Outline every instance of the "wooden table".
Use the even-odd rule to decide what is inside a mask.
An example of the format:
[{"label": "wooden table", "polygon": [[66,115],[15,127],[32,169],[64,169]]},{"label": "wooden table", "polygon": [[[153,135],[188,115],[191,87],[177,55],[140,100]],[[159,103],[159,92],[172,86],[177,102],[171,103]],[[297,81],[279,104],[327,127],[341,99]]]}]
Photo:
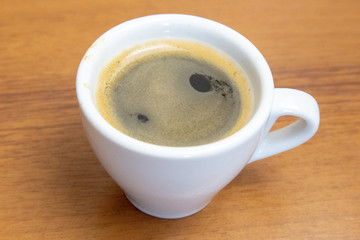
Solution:
[{"label": "wooden table", "polygon": [[[41,0],[2,0],[0,7],[0,239],[360,239],[360,2],[356,0],[330,1],[297,1],[179,0],[142,1],[130,0],[91,1],[79,0],[50,1]],[[143,214],[130,204],[121,190],[102,168],[91,149],[83,132],[75,91],[75,80],[78,64],[92,42],[108,29],[124,21],[145,15],[170,12],[192,14],[216,20],[240,32],[256,45],[266,58],[273,72],[276,87],[288,87],[302,90],[314,95],[320,105],[321,121],[318,133],[307,143],[293,150],[250,164],[202,211],[190,217],[177,220],[162,220]],[[282,118],[279,125],[286,124],[293,119]]]}]

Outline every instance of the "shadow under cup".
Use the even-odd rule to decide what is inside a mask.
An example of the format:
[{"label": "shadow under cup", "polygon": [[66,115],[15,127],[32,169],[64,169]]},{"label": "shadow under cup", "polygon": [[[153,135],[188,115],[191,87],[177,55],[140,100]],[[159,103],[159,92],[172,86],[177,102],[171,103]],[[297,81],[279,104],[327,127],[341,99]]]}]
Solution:
[{"label": "shadow under cup", "polygon": [[[231,181],[249,161],[255,151],[260,140],[262,129],[269,116],[272,102],[274,86],[270,70],[265,60],[259,51],[245,38],[235,31],[219,23],[199,17],[174,14],[165,14],[145,17],[132,20],[121,24],[111,29],[96,40],[86,53],[79,67],[77,78],[77,94],[83,117],[83,124],[90,143],[99,160],[110,175],[120,186],[134,205],[145,213],[162,218],[178,218],[190,215],[205,207],[211,200],[213,196]],[[197,41],[224,52],[237,63],[245,76],[249,81],[253,94],[253,110],[247,124],[237,132],[228,137],[213,143],[190,147],[173,147],[159,146],[142,142],[122,134],[105,121],[96,109],[95,98],[96,86],[100,72],[108,63],[123,51],[141,43],[163,39],[172,39]]]}]

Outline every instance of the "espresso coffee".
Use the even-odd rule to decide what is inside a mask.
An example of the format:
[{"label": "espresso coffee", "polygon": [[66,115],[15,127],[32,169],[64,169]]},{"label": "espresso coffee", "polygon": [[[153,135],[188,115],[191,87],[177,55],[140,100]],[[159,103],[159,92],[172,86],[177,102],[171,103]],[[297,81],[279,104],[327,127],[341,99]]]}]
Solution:
[{"label": "espresso coffee", "polygon": [[138,45],[125,51],[109,63],[100,74],[96,92],[96,100],[98,109],[102,116],[114,127],[123,133],[136,139],[153,144],[169,146],[194,146],[214,142],[232,134],[245,125],[249,117],[252,104],[250,85],[238,66],[226,56],[216,50],[201,43],[181,40],[161,40]]}]

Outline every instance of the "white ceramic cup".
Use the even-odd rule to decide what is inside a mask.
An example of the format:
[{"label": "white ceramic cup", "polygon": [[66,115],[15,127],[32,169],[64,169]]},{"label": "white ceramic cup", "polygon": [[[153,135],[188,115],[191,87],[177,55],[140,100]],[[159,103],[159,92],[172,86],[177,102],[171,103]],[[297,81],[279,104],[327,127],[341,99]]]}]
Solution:
[{"label": "white ceramic cup", "polygon": [[[130,201],[140,210],[150,215],[162,218],[181,218],[197,212],[206,206],[219,191],[238,175],[246,164],[290,149],[303,143],[312,137],[318,129],[319,121],[319,111],[318,104],[312,96],[299,90],[287,89],[275,89],[270,69],[264,58],[251,42],[235,31],[217,22],[194,16],[174,14],[165,14],[144,17],[125,22],[107,31],[89,48],[81,62],[78,70],[76,84],[77,95],[82,115],[83,125],[90,143],[96,155],[106,170],[123,190]],[[158,39],[173,39],[173,38],[199,41],[225,52],[239,64],[251,82],[254,99],[254,110],[250,120],[241,130],[222,140],[205,145],[189,147],[171,147],[154,145],[134,139],[118,131],[105,121],[98,111],[95,104],[95,90],[100,71],[115,57],[124,50],[143,42]],[[300,119],[290,125],[279,130],[268,133],[278,117],[285,115],[296,116]]]}]

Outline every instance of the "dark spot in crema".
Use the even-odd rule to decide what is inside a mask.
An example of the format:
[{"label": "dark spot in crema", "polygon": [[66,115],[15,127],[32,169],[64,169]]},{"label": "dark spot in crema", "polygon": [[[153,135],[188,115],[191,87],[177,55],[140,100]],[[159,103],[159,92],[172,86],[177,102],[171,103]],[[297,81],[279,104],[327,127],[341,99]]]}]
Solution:
[{"label": "dark spot in crema", "polygon": [[212,91],[212,83],[211,85],[212,77],[210,76],[196,73],[192,75],[191,75],[189,79],[191,86],[196,90],[200,92],[209,92],[211,89]]},{"label": "dark spot in crema", "polygon": [[191,86],[196,90],[200,92],[208,92],[213,90],[217,93],[221,95],[225,100],[233,97],[233,89],[231,85],[227,81],[219,80],[211,76],[203,74],[196,73],[192,75],[189,79]]},{"label": "dark spot in crema", "polygon": [[137,116],[137,118],[140,122],[145,123],[149,121],[149,118],[145,115],[138,113]]}]

